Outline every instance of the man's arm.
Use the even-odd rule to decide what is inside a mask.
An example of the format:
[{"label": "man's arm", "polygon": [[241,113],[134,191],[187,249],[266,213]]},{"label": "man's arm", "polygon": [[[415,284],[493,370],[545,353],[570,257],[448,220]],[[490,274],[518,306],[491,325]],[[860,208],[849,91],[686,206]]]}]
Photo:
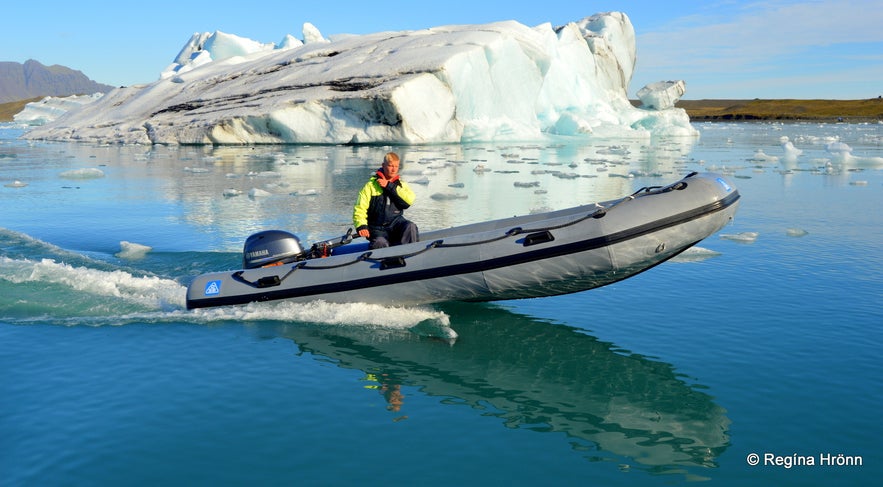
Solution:
[{"label": "man's arm", "polygon": [[353,223],[357,231],[361,234],[361,230],[365,230],[367,232],[368,225],[367,216],[371,198],[371,182],[369,181],[361,190],[358,195],[353,211]]},{"label": "man's arm", "polygon": [[393,184],[388,185],[384,190],[385,192],[396,205],[403,210],[409,208],[414,201],[416,197],[414,193],[404,180],[399,180],[397,185]]}]

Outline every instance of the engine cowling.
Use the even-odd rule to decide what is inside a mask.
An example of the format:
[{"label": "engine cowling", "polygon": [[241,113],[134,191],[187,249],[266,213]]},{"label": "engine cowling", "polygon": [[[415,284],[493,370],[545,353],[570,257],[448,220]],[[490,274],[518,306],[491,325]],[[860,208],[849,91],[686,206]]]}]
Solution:
[{"label": "engine cowling", "polygon": [[243,252],[243,268],[250,269],[274,265],[278,265],[296,261],[305,258],[305,252],[298,237],[291,233],[280,230],[269,230],[256,233],[248,237],[245,242]]}]

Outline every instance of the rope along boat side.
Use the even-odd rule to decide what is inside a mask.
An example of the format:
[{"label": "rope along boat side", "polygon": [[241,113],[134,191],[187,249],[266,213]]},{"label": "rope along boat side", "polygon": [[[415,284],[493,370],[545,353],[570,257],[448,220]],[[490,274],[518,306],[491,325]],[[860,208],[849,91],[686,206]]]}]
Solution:
[{"label": "rope along boat side", "polygon": [[194,278],[187,291],[187,309],[243,304],[251,302],[277,300],[384,303],[410,305],[449,301],[488,301],[547,296],[587,290],[622,280],[666,261],[718,231],[734,218],[741,196],[733,184],[722,175],[693,173],[667,186],[647,187],[621,199],[539,214],[488,221],[423,233],[419,242],[369,251],[365,240],[353,241],[350,234],[315,244],[305,251],[294,234],[273,230],[253,235],[246,242],[243,269],[205,274]]}]

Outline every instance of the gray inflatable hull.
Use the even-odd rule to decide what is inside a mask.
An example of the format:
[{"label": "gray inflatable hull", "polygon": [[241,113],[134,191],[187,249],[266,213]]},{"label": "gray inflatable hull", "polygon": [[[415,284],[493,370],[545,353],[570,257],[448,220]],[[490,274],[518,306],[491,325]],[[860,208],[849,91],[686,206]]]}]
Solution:
[{"label": "gray inflatable hull", "polygon": [[283,299],[298,301],[358,302],[409,305],[451,301],[486,301],[549,296],[586,290],[619,281],[662,263],[718,231],[733,219],[741,197],[734,185],[720,174],[693,174],[665,187],[645,188],[622,199],[541,214],[513,217],[423,233],[420,242],[370,251],[363,239],[335,249],[331,256],[272,267],[211,273],[196,277],[187,289],[187,309]]}]

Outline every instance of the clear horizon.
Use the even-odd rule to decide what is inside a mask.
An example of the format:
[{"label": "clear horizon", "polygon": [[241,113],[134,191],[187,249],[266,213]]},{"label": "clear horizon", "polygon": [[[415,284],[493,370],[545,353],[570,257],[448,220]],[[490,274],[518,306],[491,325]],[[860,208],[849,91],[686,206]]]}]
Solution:
[{"label": "clear horizon", "polygon": [[301,39],[301,27],[306,21],[316,26],[324,36],[421,29],[450,24],[480,24],[511,19],[532,27],[547,22],[558,26],[604,11],[621,11],[630,17],[636,33],[637,63],[628,94],[631,99],[642,86],[656,81],[684,79],[688,85],[684,100],[713,99],[871,99],[883,95],[883,9],[870,0],[842,1],[775,1],[762,3],[677,1],[666,3],[643,1],[600,2],[587,7],[557,0],[522,5],[502,2],[468,3],[457,0],[441,4],[419,5],[393,1],[317,3],[298,10],[285,2],[270,0],[251,10],[244,10],[240,2],[216,1],[211,6],[156,0],[148,4],[126,4],[85,0],[75,5],[64,3],[17,3],[6,7],[6,24],[0,34],[0,60],[18,62],[34,59],[48,66],[59,64],[79,71],[96,82],[117,86],[154,82],[172,61],[193,33],[221,31],[265,43],[280,41],[287,33]]}]

